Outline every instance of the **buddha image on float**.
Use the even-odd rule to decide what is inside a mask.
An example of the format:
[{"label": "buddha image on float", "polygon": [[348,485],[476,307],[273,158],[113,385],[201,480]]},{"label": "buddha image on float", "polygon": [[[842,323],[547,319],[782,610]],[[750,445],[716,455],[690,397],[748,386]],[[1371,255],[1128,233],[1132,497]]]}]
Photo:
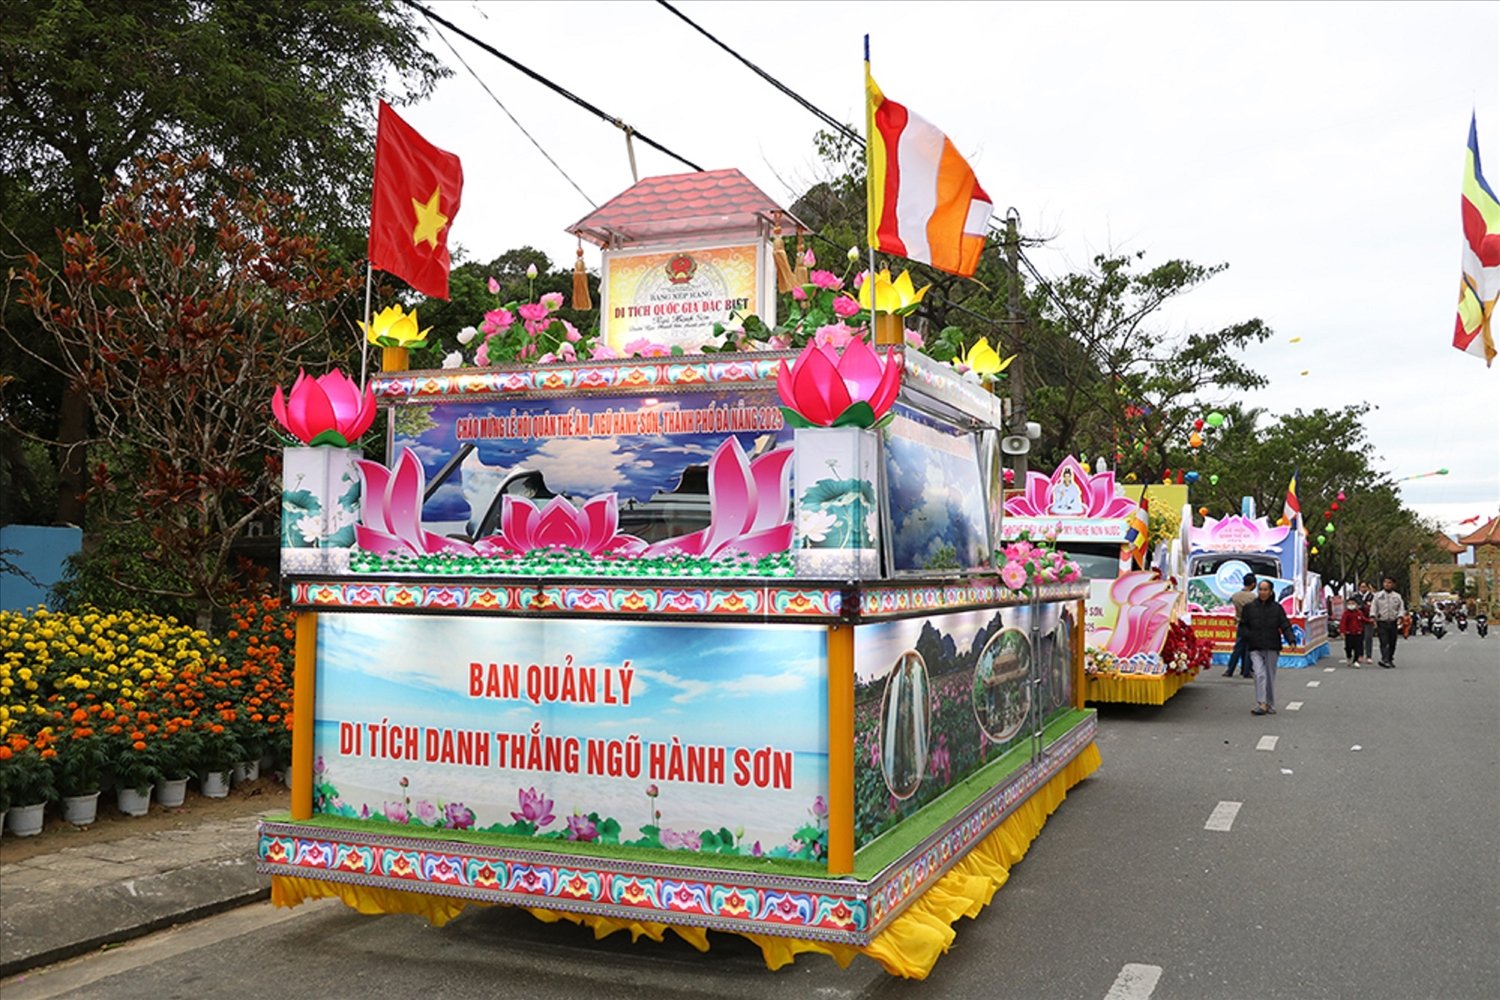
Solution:
[{"label": "buddha image on float", "polygon": [[[1183,583],[1187,575],[1187,486],[1175,485],[1134,486],[1135,497],[1102,465],[1092,474],[1080,461],[1068,456],[1050,475],[1029,471],[1024,486],[1007,495],[1002,536],[1007,541],[1025,536],[1054,538],[1089,581],[1084,628],[1086,674],[1089,679],[1088,700],[1161,704],[1206,666],[1211,651],[1197,640]],[[1147,497],[1147,507],[1183,512],[1177,536],[1160,542],[1149,554],[1148,568],[1137,565],[1131,525],[1147,523],[1141,497]]]}]

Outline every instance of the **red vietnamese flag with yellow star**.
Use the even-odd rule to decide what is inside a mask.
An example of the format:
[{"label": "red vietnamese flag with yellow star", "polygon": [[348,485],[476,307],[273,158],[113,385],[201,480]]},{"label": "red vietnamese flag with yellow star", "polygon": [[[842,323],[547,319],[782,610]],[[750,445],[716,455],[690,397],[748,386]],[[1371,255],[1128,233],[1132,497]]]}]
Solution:
[{"label": "red vietnamese flag with yellow star", "polygon": [[459,210],[463,178],[460,158],[429,143],[382,101],[379,105],[368,256],[372,266],[400,277],[422,294],[447,300],[451,261],[446,242],[449,225]]}]

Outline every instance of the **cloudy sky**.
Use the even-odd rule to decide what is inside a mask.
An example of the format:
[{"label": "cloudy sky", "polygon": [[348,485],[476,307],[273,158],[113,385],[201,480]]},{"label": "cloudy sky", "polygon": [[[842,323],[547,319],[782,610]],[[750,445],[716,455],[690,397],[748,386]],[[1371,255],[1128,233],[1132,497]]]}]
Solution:
[{"label": "cloudy sky", "polygon": [[[874,72],[886,93],[942,127],[968,157],[999,208],[1016,207],[1025,233],[1052,237],[1030,254],[1044,274],[1061,275],[1103,251],[1146,251],[1148,263],[1176,257],[1230,264],[1230,270],[1166,311],[1161,320],[1174,330],[1219,326],[1257,315],[1277,332],[1252,358],[1272,384],[1244,402],[1273,410],[1377,404],[1366,425],[1383,469],[1397,479],[1446,466],[1451,474],[1403,484],[1406,502],[1453,529],[1461,519],[1500,512],[1500,371],[1450,348],[1459,273],[1459,186],[1470,113],[1476,110],[1492,187],[1500,178],[1500,6],[1494,3],[1282,4],[739,3],[678,0],[679,9],[814,103],[851,124],[862,122],[861,35],[871,33]],[[436,9],[505,53],[706,168],[737,167],[784,204],[819,174],[810,149],[818,121],[654,2],[538,3],[449,1]],[[440,40],[429,44],[456,71],[430,101],[403,112],[424,135],[463,158],[467,186],[451,238],[480,260],[524,243],[538,246],[566,265],[574,248],[564,229],[592,208],[529,143]],[[451,39],[459,54],[593,201],[602,203],[632,183],[622,134],[459,38]],[[636,143],[641,176],[683,171],[681,164]]]}]

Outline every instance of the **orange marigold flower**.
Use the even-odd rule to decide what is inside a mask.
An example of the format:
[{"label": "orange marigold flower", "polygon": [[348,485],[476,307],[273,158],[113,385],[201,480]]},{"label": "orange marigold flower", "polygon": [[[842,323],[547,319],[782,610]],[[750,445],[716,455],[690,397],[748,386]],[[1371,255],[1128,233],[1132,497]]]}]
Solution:
[{"label": "orange marigold flower", "polygon": [[132,743],[132,748],[137,751],[143,751],[147,749],[146,744],[142,741],[138,740]]},{"label": "orange marigold flower", "polygon": [[216,734],[224,733],[224,726],[216,723],[210,726],[210,731]]},{"label": "orange marigold flower", "polygon": [[8,745],[0,745],[0,761],[12,759],[13,752]]},{"label": "orange marigold flower", "polygon": [[50,748],[48,748],[41,751],[41,757],[45,759],[51,759],[57,757],[57,750]]}]

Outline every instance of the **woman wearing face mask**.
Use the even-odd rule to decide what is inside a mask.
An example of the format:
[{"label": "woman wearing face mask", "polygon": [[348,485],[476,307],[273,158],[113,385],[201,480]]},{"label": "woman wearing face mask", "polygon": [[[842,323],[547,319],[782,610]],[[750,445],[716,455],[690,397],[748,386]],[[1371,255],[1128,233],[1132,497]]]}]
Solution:
[{"label": "woman wearing face mask", "polygon": [[1276,600],[1270,581],[1261,580],[1258,585],[1256,599],[1244,608],[1240,627],[1254,671],[1257,701],[1257,706],[1251,713],[1257,715],[1275,714],[1274,684],[1278,658],[1283,638],[1288,646],[1296,643],[1290,620],[1281,604]]}]

